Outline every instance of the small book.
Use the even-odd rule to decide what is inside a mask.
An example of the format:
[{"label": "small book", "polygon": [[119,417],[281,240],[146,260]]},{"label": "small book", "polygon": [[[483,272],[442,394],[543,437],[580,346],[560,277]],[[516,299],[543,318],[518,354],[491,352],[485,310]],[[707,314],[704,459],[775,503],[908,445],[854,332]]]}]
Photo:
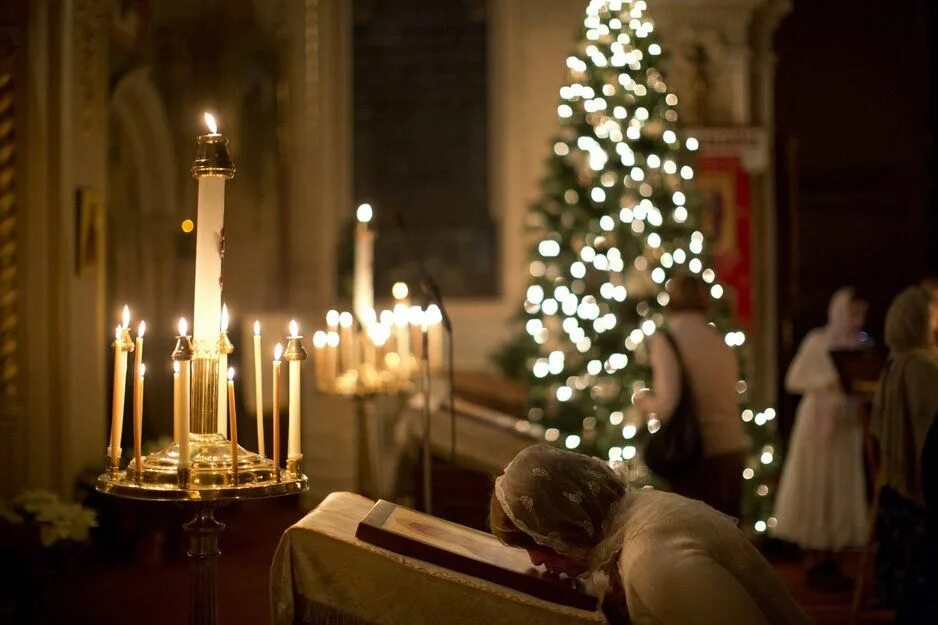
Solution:
[{"label": "small book", "polygon": [[419,559],[455,571],[493,582],[547,601],[593,612],[597,606],[597,597],[589,591],[580,580],[560,579],[548,575],[543,568],[533,566],[526,551],[504,546],[493,535],[406,508],[384,500],[379,500],[359,524],[356,533],[358,539],[403,555]]},{"label": "small book", "polygon": [[833,350],[829,352],[838,374],[842,387],[846,392],[863,396],[871,396],[875,393],[879,377],[885,365],[886,359],[885,354],[874,348],[866,348],[862,349]]}]

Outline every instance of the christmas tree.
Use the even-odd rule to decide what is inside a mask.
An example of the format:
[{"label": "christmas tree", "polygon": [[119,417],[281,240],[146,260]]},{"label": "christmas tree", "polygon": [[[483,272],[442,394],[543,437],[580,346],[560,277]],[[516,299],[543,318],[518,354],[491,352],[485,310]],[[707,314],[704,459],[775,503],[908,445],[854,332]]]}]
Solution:
[{"label": "christmas tree", "polygon": [[[699,143],[680,131],[678,96],[670,90],[659,66],[664,53],[643,1],[592,0],[587,7],[580,43],[567,61],[569,82],[562,87],[557,111],[561,133],[555,138],[540,199],[529,208],[528,225],[536,234],[523,313],[526,333],[502,353],[502,364],[509,369],[512,358],[528,378],[530,421],[541,425],[545,440],[574,450],[628,462],[637,481],[653,479],[641,462],[641,448],[659,424],[632,407],[631,395],[651,382],[646,342],[662,324],[669,297],[664,285],[675,272],[697,273],[710,287],[714,324],[743,361],[744,333],[733,326],[726,288],[718,282],[702,232],[692,188],[692,156]],[[758,532],[772,525],[769,494],[779,462],[767,423],[775,417],[771,409],[762,412],[742,411],[754,444],[751,463],[745,474],[751,495],[744,504],[747,517]],[[744,379],[736,386],[743,402],[748,390]]]}]

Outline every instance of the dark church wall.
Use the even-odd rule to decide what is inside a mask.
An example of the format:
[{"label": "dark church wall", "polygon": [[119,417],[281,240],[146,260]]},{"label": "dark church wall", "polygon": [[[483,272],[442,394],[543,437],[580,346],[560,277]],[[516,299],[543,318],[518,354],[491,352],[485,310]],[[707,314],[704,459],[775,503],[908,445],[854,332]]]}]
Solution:
[{"label": "dark church wall", "polygon": [[[888,4],[866,0],[855,2],[798,0],[776,34],[777,74],[775,94],[778,138],[777,181],[779,197],[779,317],[781,377],[806,331],[825,322],[828,298],[842,285],[857,285],[871,301],[868,329],[881,344],[883,318],[891,296],[935,269],[929,262],[929,233],[934,226],[931,172],[933,115],[930,111],[930,16],[924,0],[906,0]],[[780,392],[784,413],[791,419],[795,399]]]}]

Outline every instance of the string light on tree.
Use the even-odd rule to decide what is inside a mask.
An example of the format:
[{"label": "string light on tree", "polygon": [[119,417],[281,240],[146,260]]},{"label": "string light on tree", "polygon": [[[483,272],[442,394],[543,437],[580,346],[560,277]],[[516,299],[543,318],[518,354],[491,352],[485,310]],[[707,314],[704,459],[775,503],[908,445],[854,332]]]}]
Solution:
[{"label": "string light on tree", "polygon": [[[695,177],[693,154],[701,145],[681,129],[679,100],[656,65],[664,50],[643,1],[592,0],[586,8],[581,39],[566,61],[568,73],[557,108],[558,136],[552,140],[543,194],[531,207],[528,221],[539,231],[531,251],[530,276],[523,300],[523,334],[503,354],[506,371],[522,362],[529,381],[530,415],[543,423],[545,441],[594,455],[629,461],[635,480],[650,478],[641,460],[641,449],[660,423],[639,413],[632,405],[631,394],[651,380],[647,354],[649,339],[663,322],[670,299],[665,289],[670,278],[680,271],[700,275],[709,286],[716,327],[727,344],[743,358],[745,334],[733,324],[730,313],[731,295],[717,279],[690,185]],[[772,497],[754,490],[768,482],[765,476],[779,466],[764,413],[745,422],[755,446],[748,468],[757,507],[747,510],[748,516],[767,528]],[[744,401],[749,387],[742,383],[740,398]]]}]

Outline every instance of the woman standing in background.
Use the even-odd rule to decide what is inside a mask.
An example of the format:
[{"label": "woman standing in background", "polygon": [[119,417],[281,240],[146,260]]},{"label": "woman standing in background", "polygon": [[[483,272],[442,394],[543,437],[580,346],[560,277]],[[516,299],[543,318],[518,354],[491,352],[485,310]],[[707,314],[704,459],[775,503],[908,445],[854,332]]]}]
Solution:
[{"label": "woman standing in background", "polygon": [[873,405],[871,431],[878,444],[880,460],[879,482],[881,486],[876,532],[879,545],[876,563],[877,589],[885,603],[897,607],[896,625],[934,623],[938,609],[938,561],[938,435],[935,424],[938,407],[938,362],[934,342],[936,327],[936,301],[921,287],[909,287],[893,300],[886,318],[885,337],[890,353]]},{"label": "woman standing in background", "polygon": [[862,547],[867,539],[867,511],[862,450],[862,429],[856,401],[845,392],[830,354],[831,350],[861,349],[865,346],[861,334],[868,303],[855,296],[852,288],[841,288],[830,299],[827,325],[810,331],[804,339],[787,373],[785,382],[788,392],[804,396],[798,406],[787,458],[778,490],[775,514],[777,525],[773,533],[776,537],[796,543],[804,550],[807,580],[812,587],[837,592],[849,589],[852,583],[842,575],[834,553],[843,549]]}]

